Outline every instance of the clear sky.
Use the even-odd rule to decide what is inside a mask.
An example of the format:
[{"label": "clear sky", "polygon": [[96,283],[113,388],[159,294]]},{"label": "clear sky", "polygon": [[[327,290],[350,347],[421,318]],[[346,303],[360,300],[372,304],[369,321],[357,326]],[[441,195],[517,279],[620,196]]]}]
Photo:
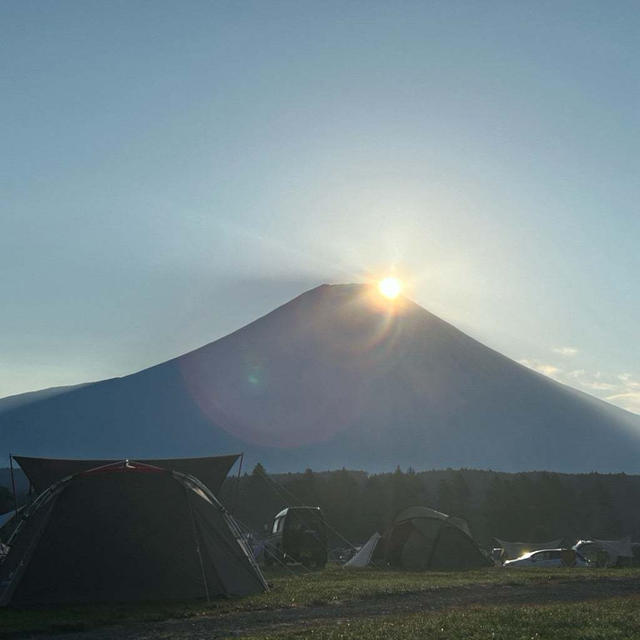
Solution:
[{"label": "clear sky", "polygon": [[0,8],[0,395],[130,373],[217,339],[320,282],[358,282],[393,271],[407,280],[409,297],[493,348],[572,385],[640,413],[640,13],[637,2],[393,2],[217,1],[6,2]]}]

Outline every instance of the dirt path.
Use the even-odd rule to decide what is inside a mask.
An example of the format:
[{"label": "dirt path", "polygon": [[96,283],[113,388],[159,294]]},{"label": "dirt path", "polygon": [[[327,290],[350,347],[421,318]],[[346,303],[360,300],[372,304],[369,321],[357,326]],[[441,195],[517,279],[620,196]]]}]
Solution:
[{"label": "dirt path", "polygon": [[[462,587],[437,588],[431,591],[374,597],[370,599],[335,603],[325,606],[303,607],[235,613],[216,616],[107,627],[86,632],[54,636],[60,640],[110,640],[114,638],[125,640],[169,639],[174,640],[210,640],[232,636],[236,637],[286,628],[305,629],[319,623],[385,615],[439,610],[466,605],[538,604],[596,599],[618,596],[640,595],[640,581],[632,578],[606,578],[582,582],[555,580],[543,585],[473,585]],[[33,636],[42,639],[43,635]]]}]

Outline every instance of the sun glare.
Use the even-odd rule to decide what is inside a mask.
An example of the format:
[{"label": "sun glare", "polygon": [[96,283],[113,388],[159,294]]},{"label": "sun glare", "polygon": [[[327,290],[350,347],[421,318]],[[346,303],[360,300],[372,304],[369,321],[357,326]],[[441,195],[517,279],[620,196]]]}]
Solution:
[{"label": "sun glare", "polygon": [[389,299],[395,299],[400,293],[402,289],[402,285],[400,281],[396,278],[391,277],[387,277],[378,282],[378,286],[379,292],[384,296]]}]

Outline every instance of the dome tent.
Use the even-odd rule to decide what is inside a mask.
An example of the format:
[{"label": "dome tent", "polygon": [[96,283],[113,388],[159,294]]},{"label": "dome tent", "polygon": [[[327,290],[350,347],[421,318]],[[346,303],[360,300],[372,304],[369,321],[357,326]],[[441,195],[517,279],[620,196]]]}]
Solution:
[{"label": "dome tent", "polygon": [[469,529],[465,521],[422,506],[416,506],[405,509],[396,517],[392,526],[386,534],[385,559],[393,566],[411,570],[459,570],[485,567],[491,564],[471,537]]},{"label": "dome tent", "polygon": [[194,477],[148,464],[123,461],[74,474],[55,483],[39,496],[10,540],[10,552],[0,569],[0,604],[23,605],[113,601],[206,599],[218,595],[246,595],[266,590],[266,584],[234,521],[207,487]]}]

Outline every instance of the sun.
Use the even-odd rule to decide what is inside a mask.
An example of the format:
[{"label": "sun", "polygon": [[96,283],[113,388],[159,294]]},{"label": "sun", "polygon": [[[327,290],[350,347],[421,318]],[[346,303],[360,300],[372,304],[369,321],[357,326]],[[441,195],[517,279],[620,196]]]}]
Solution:
[{"label": "sun", "polygon": [[396,298],[400,293],[402,289],[402,283],[397,278],[391,277],[387,277],[379,281],[378,285],[378,289],[381,294],[385,297],[392,300]]}]

